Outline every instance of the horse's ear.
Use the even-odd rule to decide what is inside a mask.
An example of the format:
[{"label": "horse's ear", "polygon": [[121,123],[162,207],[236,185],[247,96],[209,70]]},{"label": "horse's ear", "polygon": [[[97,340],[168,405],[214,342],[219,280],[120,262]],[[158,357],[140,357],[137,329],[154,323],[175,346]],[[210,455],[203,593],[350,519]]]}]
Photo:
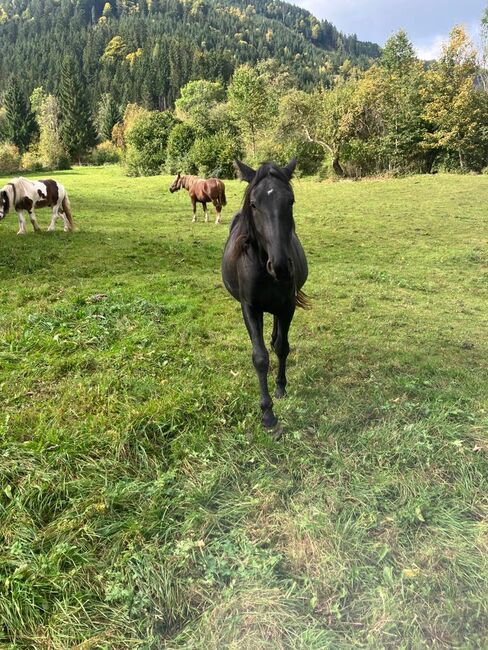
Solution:
[{"label": "horse's ear", "polygon": [[239,174],[241,179],[247,182],[251,182],[257,172],[251,168],[244,163],[236,159],[235,158],[234,164]]},{"label": "horse's ear", "polygon": [[290,181],[293,174],[297,164],[297,160],[293,157],[288,164],[284,167],[281,169]]}]

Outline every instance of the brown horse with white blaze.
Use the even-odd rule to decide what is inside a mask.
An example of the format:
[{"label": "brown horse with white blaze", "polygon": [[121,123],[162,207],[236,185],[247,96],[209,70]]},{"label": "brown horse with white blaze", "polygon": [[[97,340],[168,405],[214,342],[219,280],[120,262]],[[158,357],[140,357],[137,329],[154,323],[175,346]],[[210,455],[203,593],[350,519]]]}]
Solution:
[{"label": "brown horse with white blaze", "polygon": [[181,175],[179,172],[169,189],[172,194],[182,188],[187,189],[192,203],[193,217],[192,221],[196,222],[196,206],[197,202],[202,204],[205,215],[205,223],[209,220],[208,216],[207,203],[212,203],[216,210],[216,224],[221,223],[221,213],[222,209],[226,204],[225,185],[220,179],[216,178],[203,179],[192,175]]}]

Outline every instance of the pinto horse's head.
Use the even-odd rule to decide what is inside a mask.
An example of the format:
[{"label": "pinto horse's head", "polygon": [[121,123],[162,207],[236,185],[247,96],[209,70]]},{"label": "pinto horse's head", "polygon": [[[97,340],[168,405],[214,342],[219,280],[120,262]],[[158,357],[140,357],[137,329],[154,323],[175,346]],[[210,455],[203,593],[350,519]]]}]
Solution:
[{"label": "pinto horse's head", "polygon": [[259,244],[266,252],[267,256],[266,269],[276,280],[287,280],[292,276],[293,272],[291,253],[291,237],[294,230],[293,208],[294,196],[290,183],[297,162],[293,158],[286,166],[280,167],[270,163],[265,163],[256,171],[239,161],[235,161],[241,178],[249,183],[244,199],[243,212],[247,214],[252,222]]},{"label": "pinto horse's head", "polygon": [[0,193],[0,220],[4,219],[8,212],[9,212],[10,204],[10,200],[7,191],[3,190]]},{"label": "pinto horse's head", "polygon": [[179,172],[169,189],[170,192],[173,193],[181,189],[181,175]]}]

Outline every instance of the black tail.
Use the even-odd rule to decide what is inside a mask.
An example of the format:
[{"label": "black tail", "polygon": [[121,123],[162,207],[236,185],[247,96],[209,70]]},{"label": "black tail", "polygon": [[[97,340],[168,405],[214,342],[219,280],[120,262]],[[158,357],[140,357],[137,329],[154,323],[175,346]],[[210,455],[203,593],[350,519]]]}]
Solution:
[{"label": "black tail", "polygon": [[301,308],[307,310],[312,308],[312,302],[310,298],[303,292],[301,290],[297,290],[295,298],[295,302],[296,306]]}]

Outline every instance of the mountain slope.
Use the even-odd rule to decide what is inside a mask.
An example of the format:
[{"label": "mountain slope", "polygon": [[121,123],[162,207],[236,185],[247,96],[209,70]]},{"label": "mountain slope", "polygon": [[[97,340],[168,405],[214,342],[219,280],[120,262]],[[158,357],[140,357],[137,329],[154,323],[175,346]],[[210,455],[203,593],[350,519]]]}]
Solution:
[{"label": "mountain slope", "polygon": [[191,79],[199,77],[227,81],[238,64],[270,58],[288,66],[302,89],[320,83],[328,84],[340,65],[347,58],[360,67],[367,67],[380,50],[375,44],[361,42],[354,36],[345,36],[327,21],[319,21],[305,10],[283,2],[257,0],[252,5],[236,0],[211,2],[207,0],[114,0],[110,3],[88,0],[0,0],[0,77],[3,86],[10,74],[16,74],[28,93],[38,84],[50,91],[56,91],[62,57],[66,52],[73,52],[80,63],[91,100],[94,104],[102,93],[109,92],[121,103],[138,100],[151,108],[172,106],[181,86]]}]

